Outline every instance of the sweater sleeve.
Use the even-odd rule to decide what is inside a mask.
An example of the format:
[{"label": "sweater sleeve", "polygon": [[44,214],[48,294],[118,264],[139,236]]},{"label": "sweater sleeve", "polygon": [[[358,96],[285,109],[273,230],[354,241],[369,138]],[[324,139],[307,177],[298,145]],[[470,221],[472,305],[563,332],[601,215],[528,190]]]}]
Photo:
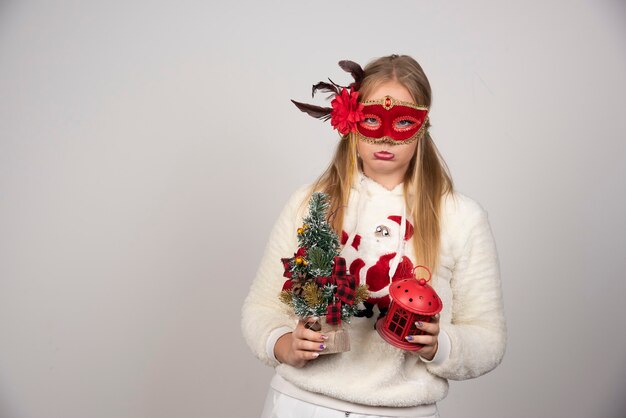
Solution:
[{"label": "sweater sleeve", "polygon": [[488,218],[487,212],[481,208],[478,218],[469,230],[469,234],[455,265],[451,278],[452,300],[451,324],[442,324],[441,328],[450,338],[450,356],[442,363],[427,363],[426,366],[430,372],[441,377],[453,380],[462,380],[477,377],[494,369],[502,360],[506,344],[506,328],[503,307],[498,255]]},{"label": "sweater sleeve", "polygon": [[291,257],[297,248],[297,223],[301,218],[300,211],[308,189],[304,187],[293,194],[279,216],[274,225],[264,252],[261,262],[242,308],[242,320],[241,325],[244,338],[255,356],[268,365],[275,367],[278,363],[274,356],[270,356],[267,347],[267,343],[273,331],[283,328],[294,329],[296,324],[293,316],[289,314],[287,307],[279,299],[279,294],[286,279],[283,275],[284,271],[280,258]]}]

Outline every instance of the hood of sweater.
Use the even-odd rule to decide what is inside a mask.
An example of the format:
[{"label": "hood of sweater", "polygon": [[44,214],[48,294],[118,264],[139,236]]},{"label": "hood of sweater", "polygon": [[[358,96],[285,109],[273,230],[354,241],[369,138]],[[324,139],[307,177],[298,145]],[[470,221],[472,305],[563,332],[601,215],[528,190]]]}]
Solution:
[{"label": "hood of sweater", "polygon": [[390,190],[386,188],[382,185],[364,174],[360,169],[352,185],[352,189],[361,192],[365,192],[369,196],[381,195],[385,196],[403,196],[403,187],[404,183],[400,183]]}]

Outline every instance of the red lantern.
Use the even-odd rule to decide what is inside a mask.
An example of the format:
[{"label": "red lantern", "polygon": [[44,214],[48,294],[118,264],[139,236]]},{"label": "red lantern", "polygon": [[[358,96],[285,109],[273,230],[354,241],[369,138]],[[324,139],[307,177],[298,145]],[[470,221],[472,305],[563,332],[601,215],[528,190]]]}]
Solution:
[{"label": "red lantern", "polygon": [[391,302],[387,315],[377,321],[376,328],[382,338],[392,345],[405,350],[414,351],[421,349],[423,345],[407,342],[405,337],[409,335],[420,335],[425,333],[415,326],[415,321],[430,322],[433,316],[441,311],[443,306],[441,300],[432,287],[427,284],[431,277],[430,271],[424,266],[417,266],[416,269],[421,267],[428,272],[428,279],[422,278],[408,278],[391,283],[389,290]]}]

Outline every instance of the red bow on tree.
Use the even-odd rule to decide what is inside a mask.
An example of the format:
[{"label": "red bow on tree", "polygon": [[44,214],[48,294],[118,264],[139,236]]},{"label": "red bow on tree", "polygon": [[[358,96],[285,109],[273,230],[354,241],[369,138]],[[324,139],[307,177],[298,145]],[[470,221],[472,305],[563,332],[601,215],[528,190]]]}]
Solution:
[{"label": "red bow on tree", "polygon": [[281,258],[281,259],[282,264],[283,262],[284,272],[283,276],[289,279],[293,278],[292,277],[291,268],[291,259],[289,258]]},{"label": "red bow on tree", "polygon": [[289,279],[291,279],[293,275],[291,271],[292,267],[292,261],[297,261],[298,257],[302,258],[306,257],[306,249],[302,247],[300,247],[294,255],[294,257],[290,258],[281,258],[281,262],[283,263],[284,271],[284,272],[283,276]]},{"label": "red bow on tree", "polygon": [[335,293],[335,302],[329,304],[327,310],[326,322],[331,325],[335,325],[341,323],[341,302],[351,305],[354,303],[356,292],[356,280],[354,276],[346,274],[346,265],[344,257],[334,257],[334,263],[333,270],[330,277],[319,277],[314,280],[321,288],[328,284],[337,286]]}]

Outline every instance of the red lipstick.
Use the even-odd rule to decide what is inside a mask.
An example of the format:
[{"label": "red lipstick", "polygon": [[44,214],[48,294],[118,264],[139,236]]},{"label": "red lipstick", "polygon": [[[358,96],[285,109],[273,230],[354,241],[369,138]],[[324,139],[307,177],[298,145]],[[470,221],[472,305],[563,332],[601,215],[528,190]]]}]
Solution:
[{"label": "red lipstick", "polygon": [[395,155],[394,154],[387,151],[378,151],[380,152],[376,152],[372,155],[374,155],[376,159],[385,160],[391,160],[393,159]]}]

